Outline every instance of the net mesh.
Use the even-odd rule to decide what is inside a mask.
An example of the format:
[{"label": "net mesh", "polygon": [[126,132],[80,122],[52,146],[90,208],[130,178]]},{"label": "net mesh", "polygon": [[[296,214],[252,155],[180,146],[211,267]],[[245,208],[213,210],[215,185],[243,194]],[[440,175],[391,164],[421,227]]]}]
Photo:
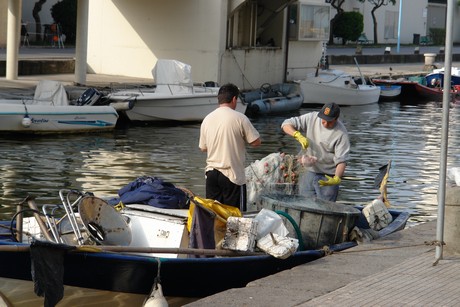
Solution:
[{"label": "net mesh", "polygon": [[299,161],[297,156],[285,154],[286,153],[272,153],[267,156],[250,164],[245,170],[247,182],[247,196],[248,210],[256,210],[261,195],[268,193],[280,193],[292,195],[297,192],[297,185],[299,177],[304,172],[304,167]]}]

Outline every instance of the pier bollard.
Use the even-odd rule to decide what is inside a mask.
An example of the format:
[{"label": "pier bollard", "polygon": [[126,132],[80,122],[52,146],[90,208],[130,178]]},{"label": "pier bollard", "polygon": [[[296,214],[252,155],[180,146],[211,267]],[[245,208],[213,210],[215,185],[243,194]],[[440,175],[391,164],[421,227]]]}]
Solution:
[{"label": "pier bollard", "polygon": [[424,54],[425,60],[425,66],[433,66],[435,61],[436,54],[434,53],[426,53]]},{"label": "pier bollard", "polygon": [[455,256],[460,256],[460,186],[447,186],[446,190],[445,203],[445,209],[444,232],[444,241],[446,244],[443,250],[446,255]]},{"label": "pier bollard", "polygon": [[434,65],[436,54],[434,53],[426,53],[424,54],[425,60],[424,71],[432,71],[432,70],[437,67]]}]

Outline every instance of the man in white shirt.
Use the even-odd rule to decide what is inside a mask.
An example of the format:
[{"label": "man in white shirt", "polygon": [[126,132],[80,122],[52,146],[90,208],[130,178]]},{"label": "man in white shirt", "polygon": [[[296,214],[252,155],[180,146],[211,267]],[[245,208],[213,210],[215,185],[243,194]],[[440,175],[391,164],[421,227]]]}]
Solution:
[{"label": "man in white shirt", "polygon": [[242,113],[235,111],[239,94],[239,90],[234,84],[226,84],[219,89],[218,98],[219,107],[215,110],[206,116],[201,125],[199,144],[200,151],[207,152],[206,169],[205,167],[206,179],[206,198],[216,200],[223,204],[234,206],[238,208],[242,211],[246,211],[246,179],[245,175],[246,143],[254,147],[260,146],[261,142],[259,133],[254,127],[248,118]]}]

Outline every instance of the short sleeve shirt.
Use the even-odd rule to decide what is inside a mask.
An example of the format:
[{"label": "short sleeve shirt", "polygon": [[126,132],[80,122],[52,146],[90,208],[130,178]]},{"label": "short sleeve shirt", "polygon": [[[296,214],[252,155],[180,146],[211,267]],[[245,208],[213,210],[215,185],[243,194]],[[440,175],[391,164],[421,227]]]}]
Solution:
[{"label": "short sleeve shirt", "polygon": [[258,139],[260,136],[258,132],[247,117],[243,114],[234,110],[229,107],[219,107],[206,116],[201,125],[199,144],[199,148],[207,150],[206,171],[215,169],[221,172],[232,182],[238,185],[242,185],[246,183],[245,172],[246,144],[251,143]]}]

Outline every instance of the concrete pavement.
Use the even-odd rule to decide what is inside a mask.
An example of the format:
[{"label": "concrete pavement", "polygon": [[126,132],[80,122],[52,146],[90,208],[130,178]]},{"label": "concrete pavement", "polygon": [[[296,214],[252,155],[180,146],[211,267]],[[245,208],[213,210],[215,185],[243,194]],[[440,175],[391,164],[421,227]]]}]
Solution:
[{"label": "concrete pavement", "polygon": [[355,247],[262,279],[251,282],[244,288],[228,290],[191,303],[185,306],[249,306],[253,307],[280,306],[421,306],[460,306],[460,295],[457,288],[460,283],[460,258],[446,256],[435,265],[435,254],[436,222],[430,221],[390,235],[384,238],[359,245]]}]

